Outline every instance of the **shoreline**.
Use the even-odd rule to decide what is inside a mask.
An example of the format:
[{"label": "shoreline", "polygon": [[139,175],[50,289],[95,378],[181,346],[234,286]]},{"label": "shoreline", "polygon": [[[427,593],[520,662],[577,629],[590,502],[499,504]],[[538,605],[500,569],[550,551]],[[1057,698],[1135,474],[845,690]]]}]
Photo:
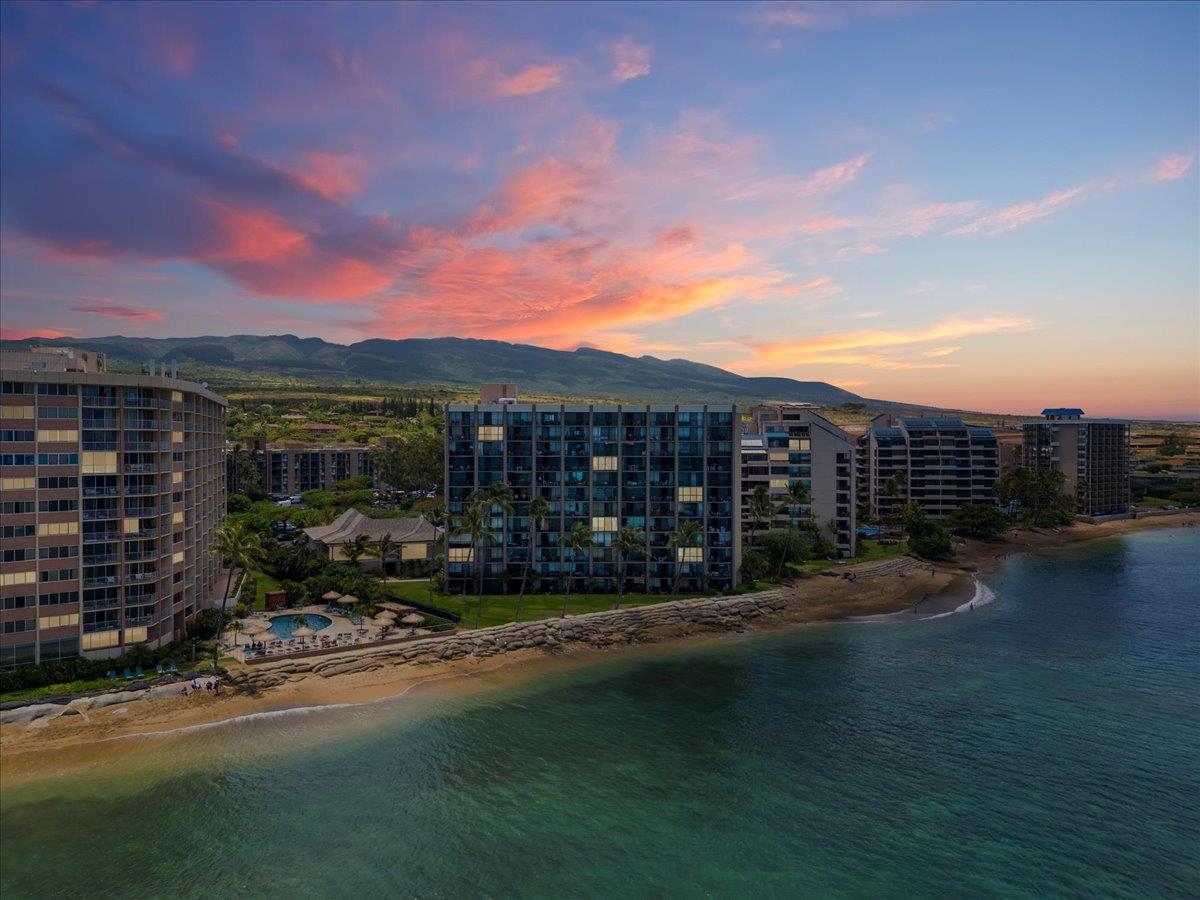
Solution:
[{"label": "shoreline", "polygon": [[[547,668],[574,667],[607,657],[610,652],[632,653],[647,648],[693,646],[819,624],[905,622],[951,614],[974,600],[979,582],[1014,554],[1045,554],[1078,548],[1138,531],[1200,524],[1200,513],[1182,510],[1178,515],[1075,526],[1058,533],[1021,531],[990,542],[972,540],[956,546],[956,560],[934,564],[915,561],[906,573],[869,576],[870,562],[837,569],[838,577],[814,575],[780,589],[788,594],[788,606],[778,614],[725,630],[699,627],[659,629],[630,642],[603,649],[585,644],[567,644],[552,652],[541,649],[518,649],[486,658],[468,657],[419,665],[400,665],[328,677],[310,676],[259,692],[169,698],[116,705],[78,715],[0,727],[0,753],[5,757],[0,786],[52,777],[64,769],[96,764],[125,738],[152,738],[234,725],[251,717],[363,705],[401,697],[424,685],[449,684],[463,690],[478,676],[491,685],[531,677]],[[853,583],[839,576],[848,571],[864,572]]]}]

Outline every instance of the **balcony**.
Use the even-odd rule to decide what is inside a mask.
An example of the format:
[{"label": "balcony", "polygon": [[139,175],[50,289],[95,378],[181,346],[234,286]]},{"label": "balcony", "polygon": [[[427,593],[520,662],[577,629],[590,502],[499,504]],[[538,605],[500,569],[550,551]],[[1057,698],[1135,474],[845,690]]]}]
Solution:
[{"label": "balcony", "polygon": [[121,511],[118,509],[98,509],[86,510],[83,511],[83,519],[87,521],[110,520],[121,518]]}]

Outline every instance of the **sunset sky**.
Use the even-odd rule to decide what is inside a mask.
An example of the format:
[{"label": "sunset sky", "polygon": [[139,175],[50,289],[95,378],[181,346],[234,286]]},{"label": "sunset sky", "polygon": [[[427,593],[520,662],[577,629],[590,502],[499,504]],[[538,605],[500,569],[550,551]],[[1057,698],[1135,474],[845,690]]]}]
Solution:
[{"label": "sunset sky", "polygon": [[0,323],[5,337],[291,333],[347,343],[370,337],[467,336],[699,360],[746,374],[824,380],[872,397],[1011,412],[1078,404],[1090,414],[1200,417],[1200,197],[1196,159],[1200,129],[1200,4],[888,4],[415,4],[2,4]]}]

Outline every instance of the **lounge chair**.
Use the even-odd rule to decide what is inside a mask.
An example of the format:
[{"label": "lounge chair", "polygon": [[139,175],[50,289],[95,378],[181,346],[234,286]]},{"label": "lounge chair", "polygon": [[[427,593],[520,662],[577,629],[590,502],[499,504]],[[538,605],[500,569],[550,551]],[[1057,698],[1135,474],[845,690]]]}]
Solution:
[{"label": "lounge chair", "polygon": [[135,678],[141,679],[143,676],[143,670],[141,666],[137,666],[135,672]]},{"label": "lounge chair", "polygon": [[106,673],[106,678],[111,681],[116,681],[118,678],[117,674],[115,670],[109,670],[107,674]]},{"label": "lounge chair", "polygon": [[129,667],[125,667],[123,673],[123,678],[126,680],[132,680],[134,676],[133,676]]},{"label": "lounge chair", "polygon": [[156,674],[161,677],[164,673],[164,669],[163,664],[160,662],[156,664]]},{"label": "lounge chair", "polygon": [[173,659],[168,661],[168,671],[172,673],[177,673],[178,671],[176,663]]}]

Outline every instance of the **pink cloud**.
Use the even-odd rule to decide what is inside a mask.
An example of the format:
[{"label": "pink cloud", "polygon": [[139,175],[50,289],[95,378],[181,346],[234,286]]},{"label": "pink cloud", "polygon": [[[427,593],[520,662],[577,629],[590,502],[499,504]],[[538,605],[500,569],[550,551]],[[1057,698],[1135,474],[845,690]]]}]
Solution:
[{"label": "pink cloud", "polygon": [[541,93],[558,85],[563,81],[565,73],[560,65],[532,65],[513,75],[501,79],[495,86],[497,96],[508,97],[526,96]]},{"label": "pink cloud", "polygon": [[1191,169],[1195,159],[1195,154],[1170,154],[1161,159],[1150,177],[1151,182],[1167,182],[1181,179],[1186,176]]},{"label": "pink cloud", "polygon": [[83,304],[71,307],[71,311],[80,314],[123,319],[136,322],[154,322],[163,320],[163,314],[155,310],[148,310],[134,307],[94,302],[88,302]]},{"label": "pink cloud", "polygon": [[357,153],[334,153],[319,151],[312,151],[306,155],[299,165],[293,169],[293,174],[309,189],[332,200],[343,201],[355,196],[360,190],[365,168],[363,158]]},{"label": "pink cloud", "polygon": [[611,76],[615,81],[624,82],[649,74],[651,70],[651,50],[649,46],[638,44],[629,36],[620,39],[613,44],[611,49],[614,60]]},{"label": "pink cloud", "polygon": [[42,338],[55,339],[79,335],[77,329],[65,329],[57,327],[47,327],[13,328],[0,326],[0,340],[23,340],[31,338]]},{"label": "pink cloud", "polygon": [[983,233],[993,235],[1008,232],[1053,214],[1066,206],[1085,192],[1085,188],[1081,186],[1054,192],[1038,200],[1013,205],[980,216],[964,225],[947,232],[951,235],[966,235]]}]

